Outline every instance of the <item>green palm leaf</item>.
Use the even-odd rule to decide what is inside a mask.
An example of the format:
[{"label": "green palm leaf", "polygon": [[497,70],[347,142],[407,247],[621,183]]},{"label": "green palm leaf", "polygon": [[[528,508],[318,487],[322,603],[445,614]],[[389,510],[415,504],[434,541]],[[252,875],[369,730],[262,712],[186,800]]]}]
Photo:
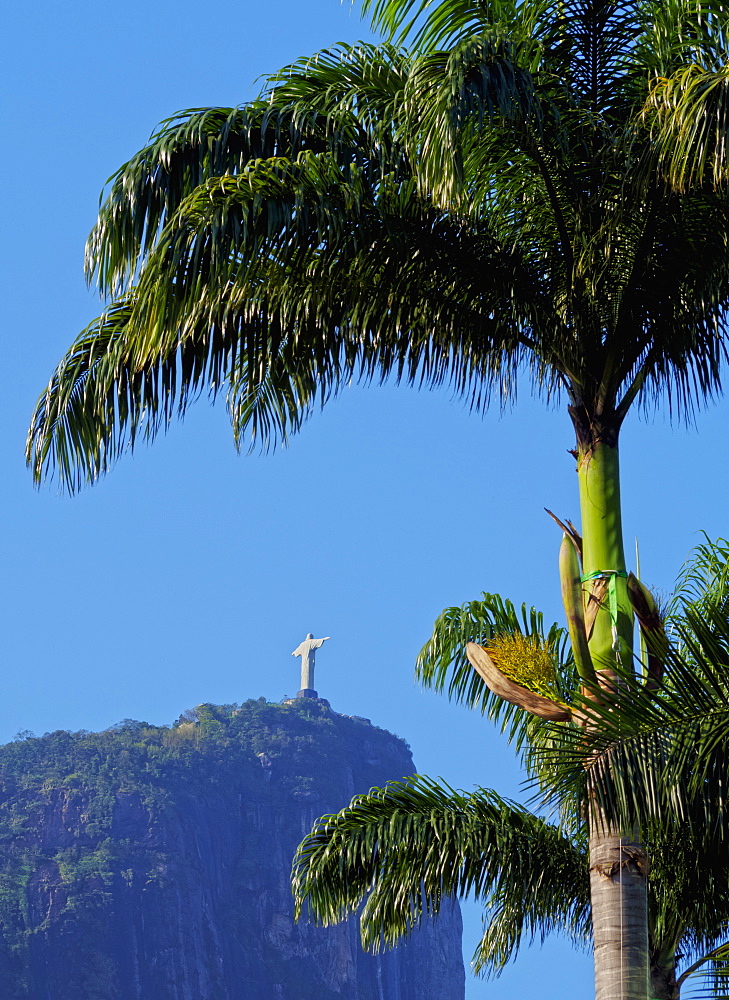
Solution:
[{"label": "green palm leaf", "polygon": [[472,894],[487,904],[486,931],[477,953],[477,964],[484,969],[500,970],[518,948],[522,936],[543,935],[558,927],[580,942],[587,932],[587,876],[583,852],[554,827],[493,792],[479,789],[467,796],[418,775],[407,782],[395,782],[357,798],[339,814],[322,818],[298,849],[292,875],[297,915],[306,910],[319,924],[334,924],[362,906],[360,919],[363,947],[374,950],[391,944],[418,924],[426,914],[436,914],[448,896]]},{"label": "green palm leaf", "polygon": [[[297,916],[305,915],[326,926],[359,912],[363,946],[374,951],[392,945],[418,925],[424,917],[437,914],[448,897],[472,895],[484,905],[484,932],[474,954],[475,971],[496,975],[517,953],[522,943],[555,931],[567,934],[578,948],[589,943],[589,901],[584,819],[570,836],[514,803],[482,788],[468,795],[421,776],[358,796],[338,814],[321,818],[297,850],[292,875]],[[673,968],[679,959],[684,964],[679,983],[698,977],[714,959],[719,963],[727,947],[722,944],[729,916],[729,874],[720,851],[707,852],[699,815],[677,833],[662,825],[651,825],[648,835],[652,872],[649,887],[650,945],[653,966]]]}]

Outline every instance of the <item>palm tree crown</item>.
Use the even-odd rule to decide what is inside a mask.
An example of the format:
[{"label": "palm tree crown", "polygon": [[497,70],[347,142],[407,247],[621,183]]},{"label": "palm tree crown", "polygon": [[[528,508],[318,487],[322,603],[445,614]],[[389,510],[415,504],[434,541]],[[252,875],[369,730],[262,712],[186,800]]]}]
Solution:
[{"label": "palm tree crown", "polygon": [[[724,351],[729,216],[721,126],[726,91],[726,12],[721,4],[682,1],[620,3],[595,0],[556,3],[501,0],[476,7],[450,2],[437,8],[417,37],[414,55],[386,45],[343,47],[300,62],[272,77],[260,99],[241,108],[194,111],[165,123],[150,144],[116,173],[87,248],[87,271],[112,298],[104,314],[82,333],[58,367],[34,414],[27,452],[37,478],[54,469],[70,489],[100,474],[128,443],[156,434],[202,390],[226,391],[237,442],[249,431],[264,445],[298,428],[305,417],[351,379],[393,378],[417,385],[447,384],[477,407],[513,391],[517,373],[525,369],[548,397],[566,395],[581,452],[602,440],[613,445],[630,404],[669,391],[672,405],[686,412],[717,388]],[[391,0],[372,11],[386,27],[403,27],[414,4]]]}]

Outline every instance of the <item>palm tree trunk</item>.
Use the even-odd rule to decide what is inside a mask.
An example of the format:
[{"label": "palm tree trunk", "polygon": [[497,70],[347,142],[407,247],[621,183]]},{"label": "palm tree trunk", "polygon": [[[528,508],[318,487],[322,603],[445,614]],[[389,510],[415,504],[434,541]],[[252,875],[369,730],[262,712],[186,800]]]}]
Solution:
[{"label": "palm tree trunk", "polygon": [[596,1000],[647,1000],[649,985],[646,882],[645,873],[645,852],[635,838],[621,837],[619,832],[603,825],[593,816],[591,820],[589,846],[590,868],[590,884],[594,945],[595,985]]},{"label": "palm tree trunk", "polygon": [[[645,854],[635,835],[624,836],[622,831],[610,826],[593,807],[590,812],[590,876],[594,945],[596,1000],[647,1000],[649,993],[648,929]],[[583,538],[583,574],[587,594],[597,583],[606,588],[588,642],[599,683],[605,686],[620,685],[615,666],[631,667],[633,623],[625,576],[626,570],[622,534],[618,447],[594,440],[588,449],[580,449],[577,456]]]},{"label": "palm tree trunk", "polygon": [[654,1000],[680,1000],[680,988],[676,980],[675,959],[666,959],[665,963],[651,965],[650,978],[650,997]]}]

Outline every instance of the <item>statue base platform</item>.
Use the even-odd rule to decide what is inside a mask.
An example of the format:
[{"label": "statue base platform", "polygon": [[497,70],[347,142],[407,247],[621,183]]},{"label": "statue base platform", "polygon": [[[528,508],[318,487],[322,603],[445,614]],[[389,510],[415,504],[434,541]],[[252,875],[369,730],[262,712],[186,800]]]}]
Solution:
[{"label": "statue base platform", "polygon": [[289,698],[284,700],[282,704],[289,705],[294,705],[301,701],[306,701],[310,704],[316,704],[331,711],[330,702],[326,699],[318,697],[317,693],[311,689],[304,689],[303,692],[299,692],[296,698]]}]

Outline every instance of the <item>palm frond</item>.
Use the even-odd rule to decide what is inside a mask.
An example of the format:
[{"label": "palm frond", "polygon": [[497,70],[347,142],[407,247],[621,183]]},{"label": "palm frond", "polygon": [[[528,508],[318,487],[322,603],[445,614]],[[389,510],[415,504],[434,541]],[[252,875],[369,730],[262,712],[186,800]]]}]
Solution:
[{"label": "palm frond", "polygon": [[687,969],[678,978],[677,983],[685,1000],[729,1000],[729,945],[724,943],[702,955]]},{"label": "palm frond", "polygon": [[[330,155],[305,152],[293,162],[285,158],[251,162],[238,176],[209,179],[184,200],[158,237],[133,290],[109,310],[116,317],[114,351],[107,361],[90,365],[79,383],[74,370],[78,346],[63,360],[34,417],[30,455],[38,478],[66,453],[51,438],[81,411],[67,406],[82,396],[85,424],[105,429],[110,441],[96,449],[75,474],[70,461],[57,462],[58,475],[72,487],[104,471],[126,442],[133,443],[143,422],[148,440],[206,386],[216,392],[229,381],[237,440],[248,429],[267,436],[264,445],[298,427],[316,400],[323,402],[350,380],[387,379],[428,386],[448,384],[478,407],[486,406],[492,387],[505,397],[524,356],[511,298],[516,260],[485,232],[476,231],[468,238],[461,227],[423,203],[407,177],[400,184],[384,179],[374,188],[355,165],[340,167]],[[96,357],[92,326],[79,342]],[[110,408],[108,398],[126,393],[124,405]],[[275,383],[287,394],[285,400],[275,400],[270,390]],[[101,318],[98,336],[107,338],[110,320]],[[146,375],[124,381],[121,369]],[[73,396],[66,385],[70,371],[74,380]]]},{"label": "palm frond", "polygon": [[435,3],[430,0],[364,0],[362,5],[363,13],[370,16],[373,27],[384,32],[386,36],[419,51],[427,51],[452,47],[465,38],[488,33],[508,30],[514,38],[537,36],[548,28],[559,5],[553,0],[538,0],[534,3],[522,4],[515,0],[491,0],[487,4],[472,0],[445,0]]},{"label": "palm frond", "polygon": [[485,935],[478,952],[480,966],[497,971],[516,953],[523,935],[545,934],[559,928],[581,942],[587,933],[588,891],[583,851],[551,825],[491,791],[480,789],[467,795],[418,775],[406,782],[394,782],[356,798],[340,813],[322,818],[300,846],[294,861],[292,880],[297,916],[306,910],[319,924],[337,923],[363,905],[360,920],[363,947],[374,950],[393,944],[429,914],[436,914],[447,896],[473,894],[493,908],[494,936]]},{"label": "palm frond", "polygon": [[189,110],[163,122],[147,146],[121,167],[110,179],[107,197],[100,207],[98,220],[89,237],[86,250],[86,269],[89,280],[95,278],[104,292],[119,295],[129,285],[146,253],[153,247],[163,225],[185,196],[210,177],[236,173],[252,159],[274,153],[276,148],[276,132],[265,128],[265,105],[254,103],[241,109],[211,108]]},{"label": "palm frond", "polygon": [[390,122],[406,77],[408,57],[389,46],[374,47],[361,42],[358,46],[343,45],[292,64],[270,78],[260,99],[238,108],[203,108],[184,111],[162,122],[148,144],[113,175],[96,224],[87,242],[86,267],[89,279],[95,278],[103,291],[117,297],[132,283],[144,258],[152,250],[163,228],[186,197],[214,177],[239,175],[250,162],[280,156],[294,158],[305,149],[317,152],[346,146],[355,156],[359,141],[369,128],[375,130],[384,156],[390,148],[381,124]]},{"label": "palm frond", "polygon": [[[667,180],[676,190],[683,191],[706,182],[716,185],[725,184],[729,176],[729,160],[727,156],[726,139],[729,122],[729,73],[724,65],[714,70],[694,63],[680,68],[671,77],[657,80],[651,91],[646,109],[646,116],[653,130],[653,136],[661,170]],[[729,58],[729,46],[724,53]]]},{"label": "palm frond", "polygon": [[660,963],[660,956],[673,955],[678,965],[677,977],[683,981],[700,969],[704,975],[713,952],[727,939],[729,911],[729,873],[724,859],[725,851],[721,843],[711,843],[702,827],[704,815],[694,815],[678,830],[668,831],[664,825],[654,823],[644,831],[651,864],[648,888],[650,947],[655,962]]},{"label": "palm frond", "polygon": [[144,400],[149,394],[158,399],[154,382],[145,374],[131,372],[122,364],[124,337],[134,307],[130,298],[122,298],[81,333],[57,368],[48,386],[37,402],[26,442],[26,457],[33,470],[34,477],[38,482],[45,469],[57,469],[61,479],[72,492],[110,467],[127,444],[124,430],[117,437],[109,433],[110,428],[119,425],[128,426],[132,445],[136,435],[144,426],[148,411]]},{"label": "palm frond", "polygon": [[704,532],[705,541],[694,548],[684,564],[676,580],[669,606],[666,610],[669,620],[674,617],[678,618],[689,608],[699,613],[703,607],[709,606],[716,607],[721,611],[729,600],[729,543],[726,539],[720,538],[713,540]]}]

